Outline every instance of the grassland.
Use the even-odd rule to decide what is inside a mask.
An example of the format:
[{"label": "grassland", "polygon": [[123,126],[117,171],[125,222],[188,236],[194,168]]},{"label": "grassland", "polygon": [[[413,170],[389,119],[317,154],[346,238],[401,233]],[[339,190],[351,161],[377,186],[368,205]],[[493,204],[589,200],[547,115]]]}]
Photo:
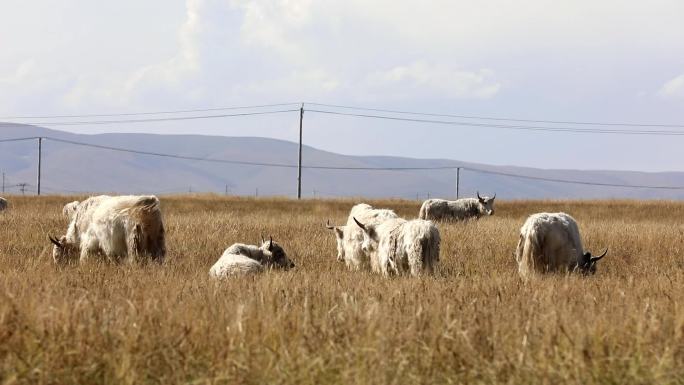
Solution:
[{"label": "grassland", "polygon": [[[334,236],[322,226],[327,218],[341,224],[355,201],[305,201],[188,196],[162,198],[169,252],[165,266],[114,266],[100,263],[56,269],[47,254],[47,233],[62,234],[67,226],[60,207],[75,197],[11,198],[11,209],[0,214],[0,383],[73,384],[437,384],[684,384],[684,204],[671,202],[592,201],[588,202],[498,202],[496,216],[474,222],[439,225],[442,236],[441,266],[436,277],[387,279],[364,272],[351,272],[337,262]],[[585,246],[594,252],[611,247],[594,277],[552,275],[524,284],[518,278],[513,256],[519,228],[528,214],[541,211],[567,211],[579,221]],[[208,269],[228,245],[237,241],[255,243],[261,234],[272,234],[298,265],[294,270],[215,282],[207,278]],[[416,217],[419,201],[378,201],[370,204],[395,209],[401,216]]]}]

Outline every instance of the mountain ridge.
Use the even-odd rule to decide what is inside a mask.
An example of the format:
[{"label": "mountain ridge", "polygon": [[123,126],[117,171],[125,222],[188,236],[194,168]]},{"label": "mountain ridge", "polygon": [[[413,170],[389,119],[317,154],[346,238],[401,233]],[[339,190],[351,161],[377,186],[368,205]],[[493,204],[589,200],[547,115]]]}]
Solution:
[{"label": "mountain ridge", "polygon": [[[0,129],[0,140],[24,137],[52,137],[56,139],[154,153],[244,162],[281,164],[291,167],[268,167],[181,159],[96,148],[50,140],[43,140],[42,173],[42,193],[155,193],[210,192],[244,195],[273,195],[296,196],[297,170],[298,144],[287,140],[257,137],[227,137],[210,135],[127,133],[79,134],[32,125],[3,123]],[[414,199],[433,197],[455,198],[456,168],[461,166],[459,196],[471,196],[478,192],[508,199],[586,199],[609,198],[649,199],[684,199],[684,190],[623,188],[552,182],[496,174],[518,174],[538,178],[571,180],[592,183],[663,186],[684,186],[684,172],[669,171],[657,172],[560,169],[550,169],[502,165],[491,165],[440,158],[432,159],[379,155],[356,156],[342,154],[303,145],[303,166],[387,168],[392,167],[452,167],[447,170],[329,170],[306,168],[302,171],[302,189],[304,197],[388,197]],[[29,191],[36,189],[37,145],[34,141],[0,142],[0,170],[5,173],[9,192],[17,193],[17,183],[29,183]]]}]

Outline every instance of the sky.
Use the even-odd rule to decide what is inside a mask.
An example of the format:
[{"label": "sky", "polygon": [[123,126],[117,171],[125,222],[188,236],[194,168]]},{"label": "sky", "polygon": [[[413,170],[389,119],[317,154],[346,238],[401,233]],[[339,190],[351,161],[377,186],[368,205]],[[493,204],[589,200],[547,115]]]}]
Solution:
[{"label": "sky", "polygon": [[[458,115],[521,119],[682,125],[668,130],[684,130],[684,2],[677,0],[634,1],[602,0],[545,1],[541,0],[437,1],[282,0],[278,1],[161,0],[101,2],[81,0],[5,0],[0,13],[0,120],[32,123],[80,133],[123,132],[257,136],[298,140],[299,112],[229,118],[129,124],[63,126],[45,124],[66,119],[7,118],[27,116],[141,112],[307,102]],[[488,127],[470,127],[374,119],[323,114],[307,110],[333,110],[305,104],[303,143],[325,150],[347,154],[410,156],[420,158],[446,158],[481,163],[549,168],[684,171],[684,136],[622,135],[544,132]],[[443,117],[438,119],[502,124],[498,121]],[[517,125],[550,126],[546,123],[502,122]],[[298,108],[294,105],[270,110]]]}]

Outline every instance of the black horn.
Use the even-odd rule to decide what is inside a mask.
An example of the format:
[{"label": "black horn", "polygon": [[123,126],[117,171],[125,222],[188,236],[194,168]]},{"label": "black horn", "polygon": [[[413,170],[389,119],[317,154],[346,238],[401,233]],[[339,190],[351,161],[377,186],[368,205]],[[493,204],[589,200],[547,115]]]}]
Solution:
[{"label": "black horn", "polygon": [[353,218],[354,220],[359,227],[365,231],[366,229],[365,225],[364,225],[358,221],[354,216]]},{"label": "black horn", "polygon": [[61,248],[64,246],[55,238],[49,235],[48,237],[51,242],[55,245]]},{"label": "black horn", "polygon": [[604,252],[599,256],[595,257],[591,257],[590,261],[593,262],[595,262],[601,259],[606,256],[608,252],[608,248],[606,248]]},{"label": "black horn", "polygon": [[269,250],[271,250],[273,246],[273,243],[272,236],[269,236]]},{"label": "black horn", "polygon": [[496,197],[496,193],[494,193],[493,197],[490,199],[494,200]]},{"label": "black horn", "polygon": [[479,194],[479,191],[477,191],[476,194],[478,199],[481,200],[482,200],[482,199]]},{"label": "black horn", "polygon": [[334,229],[334,226],[332,226],[331,227],[330,222],[328,219],[326,223],[326,228],[330,230]]}]

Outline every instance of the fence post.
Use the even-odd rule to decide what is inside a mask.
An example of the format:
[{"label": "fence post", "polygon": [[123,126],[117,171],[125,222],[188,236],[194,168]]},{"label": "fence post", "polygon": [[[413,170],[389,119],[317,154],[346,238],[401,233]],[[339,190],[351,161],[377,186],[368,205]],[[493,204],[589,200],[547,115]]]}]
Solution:
[{"label": "fence post", "polygon": [[37,181],[37,195],[40,196],[41,192],[41,174],[42,152],[42,137],[38,137],[38,160]]},{"label": "fence post", "polygon": [[298,178],[297,199],[301,199],[301,190],[302,186],[301,182],[302,172],[302,130],[304,110],[304,103],[302,103],[300,109],[299,133],[299,144],[298,167]]}]

